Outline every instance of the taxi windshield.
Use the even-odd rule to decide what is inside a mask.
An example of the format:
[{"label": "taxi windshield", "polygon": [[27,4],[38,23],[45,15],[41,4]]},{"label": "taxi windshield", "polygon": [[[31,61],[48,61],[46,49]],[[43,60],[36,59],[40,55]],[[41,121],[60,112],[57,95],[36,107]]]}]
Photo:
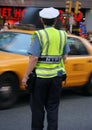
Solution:
[{"label": "taxi windshield", "polygon": [[4,51],[18,54],[27,55],[28,55],[28,51],[31,41],[31,37],[32,35],[31,34],[21,33],[17,32],[19,33],[15,32],[4,32],[0,33],[0,51]]}]

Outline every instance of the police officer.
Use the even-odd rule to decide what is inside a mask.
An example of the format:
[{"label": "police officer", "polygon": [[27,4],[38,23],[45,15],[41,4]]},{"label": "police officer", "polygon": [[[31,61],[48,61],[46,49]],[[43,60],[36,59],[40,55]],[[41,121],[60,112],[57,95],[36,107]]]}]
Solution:
[{"label": "police officer", "polygon": [[32,38],[32,42],[29,51],[29,63],[23,79],[22,81],[25,86],[28,78],[28,76],[33,69],[35,68],[35,71],[37,76],[33,92],[32,93],[31,109],[32,111],[32,130],[43,130],[44,125],[44,121],[45,111],[47,112],[47,121],[48,123],[47,130],[58,130],[58,110],[60,99],[62,87],[61,85],[62,79],[62,75],[65,73],[64,62],[66,58],[69,51],[69,48],[66,42],[67,38],[67,36],[65,32],[60,30],[58,30],[54,27],[56,23],[57,18],[59,15],[59,11],[56,9],[52,7],[48,8],[43,8],[39,13],[39,15],[44,26],[44,29],[40,30],[34,32],[34,34]]}]

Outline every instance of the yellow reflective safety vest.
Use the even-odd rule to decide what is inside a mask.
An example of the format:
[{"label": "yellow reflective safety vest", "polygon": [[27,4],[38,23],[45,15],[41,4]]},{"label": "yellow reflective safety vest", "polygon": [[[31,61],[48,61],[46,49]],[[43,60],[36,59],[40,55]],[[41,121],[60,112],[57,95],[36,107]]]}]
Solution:
[{"label": "yellow reflective safety vest", "polygon": [[54,77],[57,76],[58,73],[61,69],[64,74],[65,72],[65,70],[63,60],[62,58],[64,46],[66,43],[67,35],[66,37],[66,32],[64,31],[58,30],[53,27],[48,27],[50,28],[46,28],[42,30],[36,31],[35,30],[35,35],[36,33],[38,37],[40,42],[41,48],[41,54],[38,61],[36,65],[36,71],[37,77],[48,78]]}]

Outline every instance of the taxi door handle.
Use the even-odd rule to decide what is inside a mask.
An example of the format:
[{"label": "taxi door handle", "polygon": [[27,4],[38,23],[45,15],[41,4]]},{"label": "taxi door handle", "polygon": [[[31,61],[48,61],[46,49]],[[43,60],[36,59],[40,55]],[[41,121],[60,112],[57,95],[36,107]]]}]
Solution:
[{"label": "taxi door handle", "polygon": [[90,62],[91,64],[92,60],[88,60],[89,64]]},{"label": "taxi door handle", "polygon": [[83,70],[83,66],[85,65],[81,64],[73,64],[73,70],[76,71],[82,71]]}]

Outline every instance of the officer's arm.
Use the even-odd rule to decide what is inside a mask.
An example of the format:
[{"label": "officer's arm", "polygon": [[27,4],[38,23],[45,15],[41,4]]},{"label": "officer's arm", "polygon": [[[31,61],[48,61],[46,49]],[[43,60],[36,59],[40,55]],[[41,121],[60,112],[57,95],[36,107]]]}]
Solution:
[{"label": "officer's arm", "polygon": [[28,78],[29,75],[33,70],[34,69],[40,55],[40,45],[39,41],[37,37],[36,36],[34,40],[33,38],[33,40],[30,47],[28,51],[29,57],[29,62],[25,73],[23,78],[22,82],[24,85],[25,87],[26,85],[27,80],[29,77]]},{"label": "officer's arm", "polygon": [[63,55],[63,60],[65,64],[65,62],[67,57],[69,52],[70,52],[70,49],[68,44],[65,44]]},{"label": "officer's arm", "polygon": [[68,55],[66,53],[64,56],[63,54],[63,58],[64,64]]}]

